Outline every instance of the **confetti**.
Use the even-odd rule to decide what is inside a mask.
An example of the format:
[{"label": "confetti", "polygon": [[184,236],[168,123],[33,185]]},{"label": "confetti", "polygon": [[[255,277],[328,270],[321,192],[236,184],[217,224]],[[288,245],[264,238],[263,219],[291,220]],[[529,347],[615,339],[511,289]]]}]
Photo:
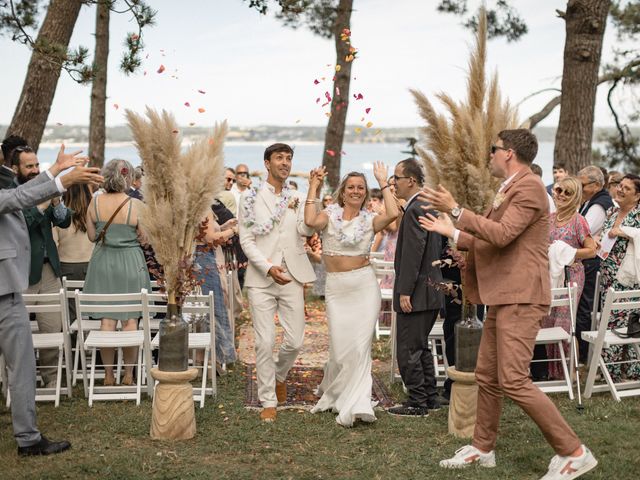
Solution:
[{"label": "confetti", "polygon": [[206,94],[206,91],[198,89],[198,91],[197,89],[198,93],[202,94]]},{"label": "confetti", "polygon": [[321,80],[324,81],[326,80],[326,77],[321,77]]},{"label": "confetti", "polygon": [[315,103],[319,103],[321,99],[319,96],[318,98],[317,98]]},{"label": "confetti", "polygon": [[341,151],[341,155],[346,155],[346,152],[345,151]]},{"label": "confetti", "polygon": [[171,133],[175,134],[179,133],[179,130],[175,129],[171,131],[173,132]]},{"label": "confetti", "polygon": [[200,113],[204,113],[206,110],[204,108],[200,107],[199,109],[198,107],[198,112]]},{"label": "confetti", "polygon": [[369,114],[369,113],[371,110],[370,106],[369,108],[368,106],[365,110],[365,113],[368,114]]},{"label": "confetti", "polygon": [[195,125],[195,122],[191,122],[190,121],[189,126],[191,126],[191,127]]},{"label": "confetti", "polygon": [[119,108],[119,104],[115,103],[114,102],[113,106],[115,110],[118,110]]},{"label": "confetti", "polygon": [[336,86],[336,95],[339,96],[340,96],[340,91],[339,87]]},{"label": "confetti", "polygon": [[313,85],[317,85],[321,82],[320,81],[319,82],[316,78],[313,83],[315,84]]},{"label": "confetti", "polygon": [[365,119],[365,117],[361,117],[360,120],[362,123]]},{"label": "confetti", "polygon": [[339,72],[341,69],[342,68],[341,65],[336,65],[335,70],[337,72]]},{"label": "confetti", "polygon": [[149,58],[149,54],[148,53],[145,57],[145,59],[148,59]]},{"label": "confetti", "polygon": [[327,148],[326,152],[329,156],[334,157],[335,157],[335,151],[328,149]]},{"label": "confetti", "polygon": [[370,128],[374,125],[373,124],[371,121],[366,124],[366,128]]},{"label": "confetti", "polygon": [[146,70],[143,72],[143,76],[146,76],[147,75],[147,71]]},{"label": "confetti", "polygon": [[330,92],[325,92],[325,97],[329,103],[330,101],[331,103],[332,98],[330,94],[328,93]]},{"label": "confetti", "polygon": [[184,106],[189,107],[191,106],[190,103],[191,102],[186,102],[185,101]]},{"label": "confetti", "polygon": [[356,100],[362,100],[364,98],[362,94],[363,93],[358,93],[353,95]]},{"label": "confetti", "polygon": [[56,122],[57,127],[58,126],[62,126],[63,124],[64,123]]},{"label": "confetti", "polygon": [[299,119],[298,119],[294,122],[297,124],[298,124],[302,121]]},{"label": "confetti", "polygon": [[165,67],[163,64],[161,64],[157,71],[158,74],[160,74],[164,72],[166,68]]},{"label": "confetti", "polygon": [[329,119],[332,115],[332,113],[330,112],[325,112],[325,114]]},{"label": "confetti", "polygon": [[[211,145],[215,144],[214,143],[214,142],[213,138],[209,138],[208,140],[208,144]],[[221,408],[220,406],[219,408]]]},{"label": "confetti", "polygon": [[354,129],[356,130],[354,130],[356,134],[360,134],[362,132],[362,128],[358,127],[356,128]]}]

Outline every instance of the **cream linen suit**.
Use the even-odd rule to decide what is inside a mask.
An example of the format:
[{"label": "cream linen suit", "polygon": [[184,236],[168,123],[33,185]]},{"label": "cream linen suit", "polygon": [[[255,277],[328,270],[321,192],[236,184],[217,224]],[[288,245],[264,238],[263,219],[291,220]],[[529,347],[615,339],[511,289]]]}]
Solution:
[{"label": "cream linen suit", "polygon": [[[304,249],[303,236],[311,236],[314,231],[304,224],[304,197],[296,191],[291,191],[290,206],[293,200],[298,198],[296,208],[287,208],[280,222],[266,235],[256,235],[245,225],[244,204],[251,191],[247,191],[241,196],[239,208],[239,230],[241,246],[249,261],[245,279],[255,334],[255,341],[258,396],[264,408],[277,406],[275,380],[284,381],[302,346],[304,331],[304,307],[303,284],[315,280],[315,274]],[[280,199],[272,185],[265,182],[258,189],[254,205],[256,222],[263,223],[273,215]],[[283,266],[293,280],[285,285],[278,285],[267,273],[272,266]],[[274,315],[276,311],[284,331],[284,338],[276,359],[274,359],[275,335]]]}]

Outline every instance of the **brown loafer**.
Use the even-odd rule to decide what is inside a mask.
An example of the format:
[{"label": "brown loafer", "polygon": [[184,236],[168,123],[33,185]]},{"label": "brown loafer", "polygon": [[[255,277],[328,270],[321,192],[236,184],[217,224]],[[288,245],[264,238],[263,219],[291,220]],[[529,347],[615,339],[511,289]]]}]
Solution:
[{"label": "brown loafer", "polygon": [[287,399],[287,387],[286,382],[281,382],[276,380],[276,385],[275,390],[278,403],[286,403]]},{"label": "brown loafer", "polygon": [[275,407],[266,407],[261,411],[260,416],[261,420],[265,422],[274,422],[276,419],[277,412]]}]

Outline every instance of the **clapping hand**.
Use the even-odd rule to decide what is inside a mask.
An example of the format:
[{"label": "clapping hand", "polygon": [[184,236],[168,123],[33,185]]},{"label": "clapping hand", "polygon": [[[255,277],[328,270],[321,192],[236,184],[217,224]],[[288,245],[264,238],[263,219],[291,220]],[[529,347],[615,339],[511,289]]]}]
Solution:
[{"label": "clapping hand", "polygon": [[432,189],[426,186],[419,195],[420,200],[426,201],[431,204],[431,208],[434,208],[439,211],[445,213],[450,213],[453,208],[457,206],[457,203],[449,191],[445,189],[441,184],[436,189]]},{"label": "clapping hand", "polygon": [[310,190],[318,191],[320,189],[327,174],[326,167],[322,166],[321,167],[311,170],[309,177],[309,186]]},{"label": "clapping hand", "polygon": [[449,216],[443,213],[436,217],[428,212],[425,216],[420,216],[418,220],[422,228],[427,231],[438,233],[446,237],[452,238],[454,234],[455,228]]},{"label": "clapping hand", "polygon": [[375,161],[373,166],[373,170],[374,176],[378,182],[381,188],[387,183],[388,173],[388,168],[384,163],[379,161]]},{"label": "clapping hand", "polygon": [[89,158],[85,156],[78,156],[83,150],[78,150],[74,152],[70,153],[65,153],[65,148],[64,144],[62,144],[58,153],[55,164],[51,167],[50,171],[52,175],[56,176],[62,171],[72,167],[80,166],[84,166],[89,162]]}]

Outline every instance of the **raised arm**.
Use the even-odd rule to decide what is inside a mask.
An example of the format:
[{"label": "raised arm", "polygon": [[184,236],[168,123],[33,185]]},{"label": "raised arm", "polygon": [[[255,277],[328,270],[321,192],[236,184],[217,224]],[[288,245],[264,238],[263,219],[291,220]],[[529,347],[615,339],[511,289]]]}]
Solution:
[{"label": "raised arm", "polygon": [[312,170],[309,177],[309,187],[307,196],[304,207],[304,222],[307,227],[317,231],[323,230],[328,225],[328,215],[323,211],[318,211],[317,204],[322,183],[326,174],[325,166]]},{"label": "raised arm", "polygon": [[398,216],[399,210],[395,199],[389,188],[389,185],[387,181],[388,175],[387,167],[382,162],[376,161],[374,164],[374,175],[379,185],[383,195],[384,207],[384,212],[373,218],[373,226],[374,232],[378,233],[395,220]]}]

